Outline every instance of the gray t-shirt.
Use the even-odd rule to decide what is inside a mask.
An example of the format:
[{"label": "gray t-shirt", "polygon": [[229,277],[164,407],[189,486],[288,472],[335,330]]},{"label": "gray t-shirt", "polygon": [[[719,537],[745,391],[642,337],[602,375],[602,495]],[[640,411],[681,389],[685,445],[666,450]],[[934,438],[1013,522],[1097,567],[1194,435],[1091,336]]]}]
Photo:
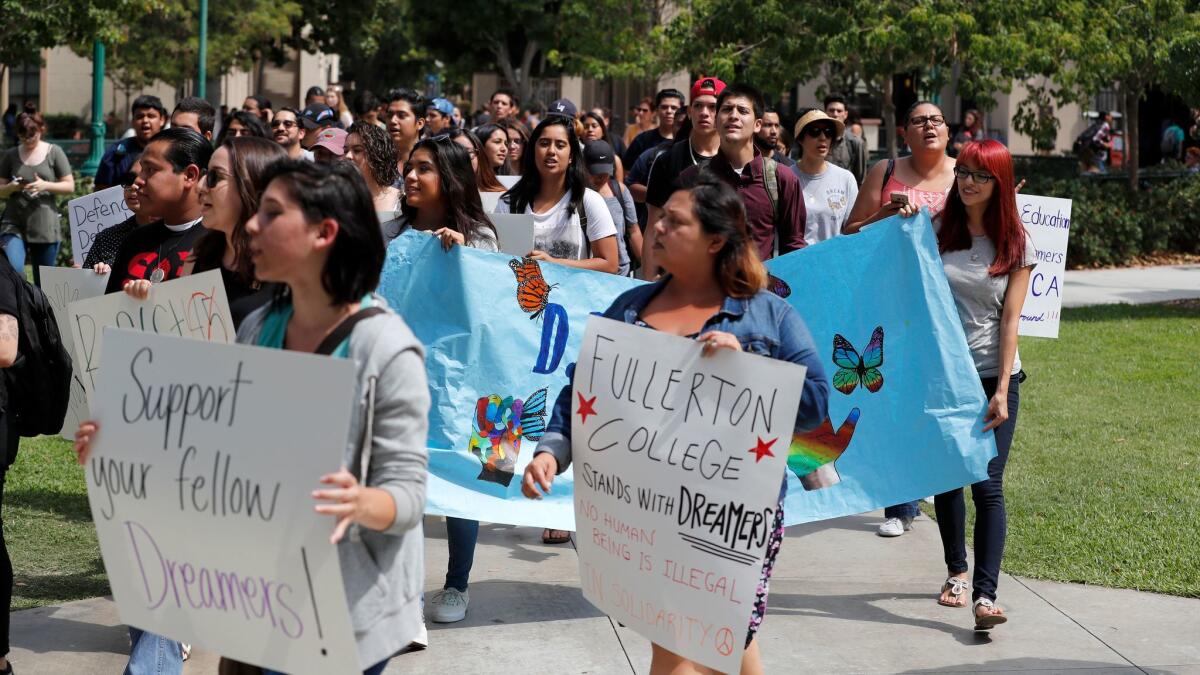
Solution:
[{"label": "gray t-shirt", "polygon": [[609,188],[615,187],[620,189],[620,196],[604,197],[605,203],[612,215],[612,219],[617,231],[618,258],[618,276],[629,276],[630,263],[626,243],[626,227],[631,218],[636,224],[637,218],[636,209],[630,191],[622,185],[613,181]]},{"label": "gray t-shirt", "polygon": [[[955,303],[978,374],[982,377],[998,377],[1000,368],[1000,329],[1004,299],[1008,286],[1009,276],[989,276],[988,271],[996,256],[995,248],[988,236],[973,236],[970,249],[943,253],[941,257]],[[1030,238],[1026,235],[1025,254],[1020,267],[1034,267],[1037,263],[1036,250]],[[1011,375],[1021,370],[1019,351],[1015,356]]]},{"label": "gray t-shirt", "polygon": [[826,161],[826,170],[819,174],[810,174],[802,171],[798,163],[792,168],[799,179],[803,191],[806,213],[805,240],[809,245],[817,243],[841,234],[841,229],[847,220],[858,194],[858,184],[852,172]]}]

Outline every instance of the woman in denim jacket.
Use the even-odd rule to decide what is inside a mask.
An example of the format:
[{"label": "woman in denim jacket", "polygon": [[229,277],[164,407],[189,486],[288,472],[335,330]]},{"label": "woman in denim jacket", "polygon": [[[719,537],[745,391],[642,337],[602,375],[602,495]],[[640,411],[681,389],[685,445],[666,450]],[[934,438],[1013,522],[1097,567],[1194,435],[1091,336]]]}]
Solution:
[{"label": "woman in denim jacket", "polygon": [[[656,225],[655,258],[668,273],[662,280],[624,292],[604,313],[605,317],[681,336],[692,337],[703,342],[705,356],[721,348],[744,351],[807,366],[807,373],[795,424],[796,432],[809,431],[826,419],[829,384],[809,331],[801,318],[784,300],[765,290],[767,275],[748,236],[744,207],[735,191],[720,181],[702,176],[693,188],[676,191],[664,207],[665,215]],[[555,475],[568,469],[571,459],[570,384],[559,393],[548,429],[525,472],[522,488],[525,496],[536,499],[549,490]],[[769,578],[783,535],[783,505],[787,480],[782,481],[779,504],[751,616],[741,673],[762,673],[761,657],[754,636],[765,612]],[[654,645],[651,672],[684,672],[701,667],[658,645]]]}]

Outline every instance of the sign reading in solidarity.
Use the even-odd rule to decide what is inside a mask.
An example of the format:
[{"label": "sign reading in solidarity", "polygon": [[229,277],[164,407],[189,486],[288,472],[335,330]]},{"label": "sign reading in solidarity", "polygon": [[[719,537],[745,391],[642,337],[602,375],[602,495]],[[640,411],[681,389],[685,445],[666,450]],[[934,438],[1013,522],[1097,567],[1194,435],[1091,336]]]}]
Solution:
[{"label": "sign reading in solidarity", "polygon": [[588,320],[571,396],[572,451],[580,572],[585,598],[605,612],[662,647],[723,672],[738,672],[763,562],[780,509],[779,494],[806,369],[799,365],[723,349],[703,358],[699,342],[597,317]]},{"label": "sign reading in solidarity", "polygon": [[82,266],[97,234],[111,226],[121,223],[134,215],[125,204],[123,187],[116,186],[79,197],[68,202],[68,219],[70,228],[73,260],[76,265]]},{"label": "sign reading in solidarity", "polygon": [[[63,345],[74,362],[75,353],[68,311],[68,304],[104,295],[108,274],[98,274],[91,270],[41,266],[39,270],[41,285],[54,313]],[[64,438],[72,439],[79,423],[87,417],[87,396],[81,375],[81,369],[75,366],[72,375],[68,408],[61,434]]]},{"label": "sign reading in solidarity", "polygon": [[[360,673],[336,549],[329,541],[334,519],[314,513],[312,493],[320,476],[337,469],[346,445],[355,371],[350,361],[236,345],[222,345],[107,327],[104,342],[105,369],[99,379],[93,412],[100,425],[85,472],[89,501],[113,595],[124,623],[209,649],[237,660],[291,673]],[[297,382],[321,383],[317,386],[296,386]]]},{"label": "sign reading in solidarity", "polygon": [[229,343],[235,339],[235,331],[220,273],[213,270],[153,285],[150,295],[147,300],[138,300],[124,293],[116,293],[69,303],[70,329],[75,350],[75,371],[82,383],[90,405],[96,403],[92,394],[100,365],[103,328],[109,326],[216,342]]},{"label": "sign reading in solidarity", "polygon": [[1019,335],[1058,338],[1066,257],[1070,230],[1072,202],[1067,199],[1017,194],[1017,206],[1021,221],[1029,234],[1037,252],[1037,264],[1031,276],[1029,288],[1022,311],[1019,327]]}]

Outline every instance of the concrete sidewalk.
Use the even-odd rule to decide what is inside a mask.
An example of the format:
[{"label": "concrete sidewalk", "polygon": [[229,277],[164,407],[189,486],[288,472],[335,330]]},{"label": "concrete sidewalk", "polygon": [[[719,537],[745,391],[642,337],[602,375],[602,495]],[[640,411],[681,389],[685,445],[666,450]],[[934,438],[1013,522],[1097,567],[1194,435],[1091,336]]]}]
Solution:
[{"label": "concrete sidewalk", "polygon": [[1076,307],[1092,305],[1123,303],[1139,304],[1200,297],[1200,265],[1177,265],[1173,266],[1139,267],[1095,270],[1076,270],[1066,272],[1063,293],[1063,307]]},{"label": "concrete sidewalk", "polygon": [[[768,614],[760,634],[767,673],[1025,672],[1148,673],[1200,673],[1200,601],[1146,593],[1002,577],[999,596],[1011,620],[988,637],[973,632],[970,610],[939,607],[934,600],[945,576],[936,524],[922,516],[904,537],[887,540],[873,534],[882,517],[877,513],[789,528],[772,580]],[[581,597],[576,554],[572,546],[542,546],[538,529],[483,525],[472,574],[470,614],[465,622],[449,625],[430,624],[430,648],[393,659],[386,673],[482,673],[647,673],[650,653],[648,642],[628,629],[617,627]],[[97,599],[12,614],[13,667],[21,674],[121,673],[129,643],[111,600]],[[426,589],[430,593],[441,587],[447,558],[443,520],[426,518]],[[215,657],[197,648],[184,671],[189,674],[216,673]]]}]

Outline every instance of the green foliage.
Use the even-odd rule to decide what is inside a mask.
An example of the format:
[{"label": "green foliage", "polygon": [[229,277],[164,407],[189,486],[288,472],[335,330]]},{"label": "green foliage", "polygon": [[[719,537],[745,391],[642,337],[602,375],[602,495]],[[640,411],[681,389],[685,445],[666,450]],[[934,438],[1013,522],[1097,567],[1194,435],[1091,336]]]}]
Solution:
[{"label": "green foliage", "polygon": [[87,131],[81,116],[71,113],[61,113],[59,114],[47,114],[43,116],[47,126],[46,137],[53,139],[70,139],[76,131]]},{"label": "green foliage", "polygon": [[34,62],[40,59],[39,50],[64,44],[87,43],[98,39],[109,43],[119,39],[121,26],[160,4],[160,0],[43,0],[39,1],[21,0],[0,0],[0,64],[14,64]]}]

